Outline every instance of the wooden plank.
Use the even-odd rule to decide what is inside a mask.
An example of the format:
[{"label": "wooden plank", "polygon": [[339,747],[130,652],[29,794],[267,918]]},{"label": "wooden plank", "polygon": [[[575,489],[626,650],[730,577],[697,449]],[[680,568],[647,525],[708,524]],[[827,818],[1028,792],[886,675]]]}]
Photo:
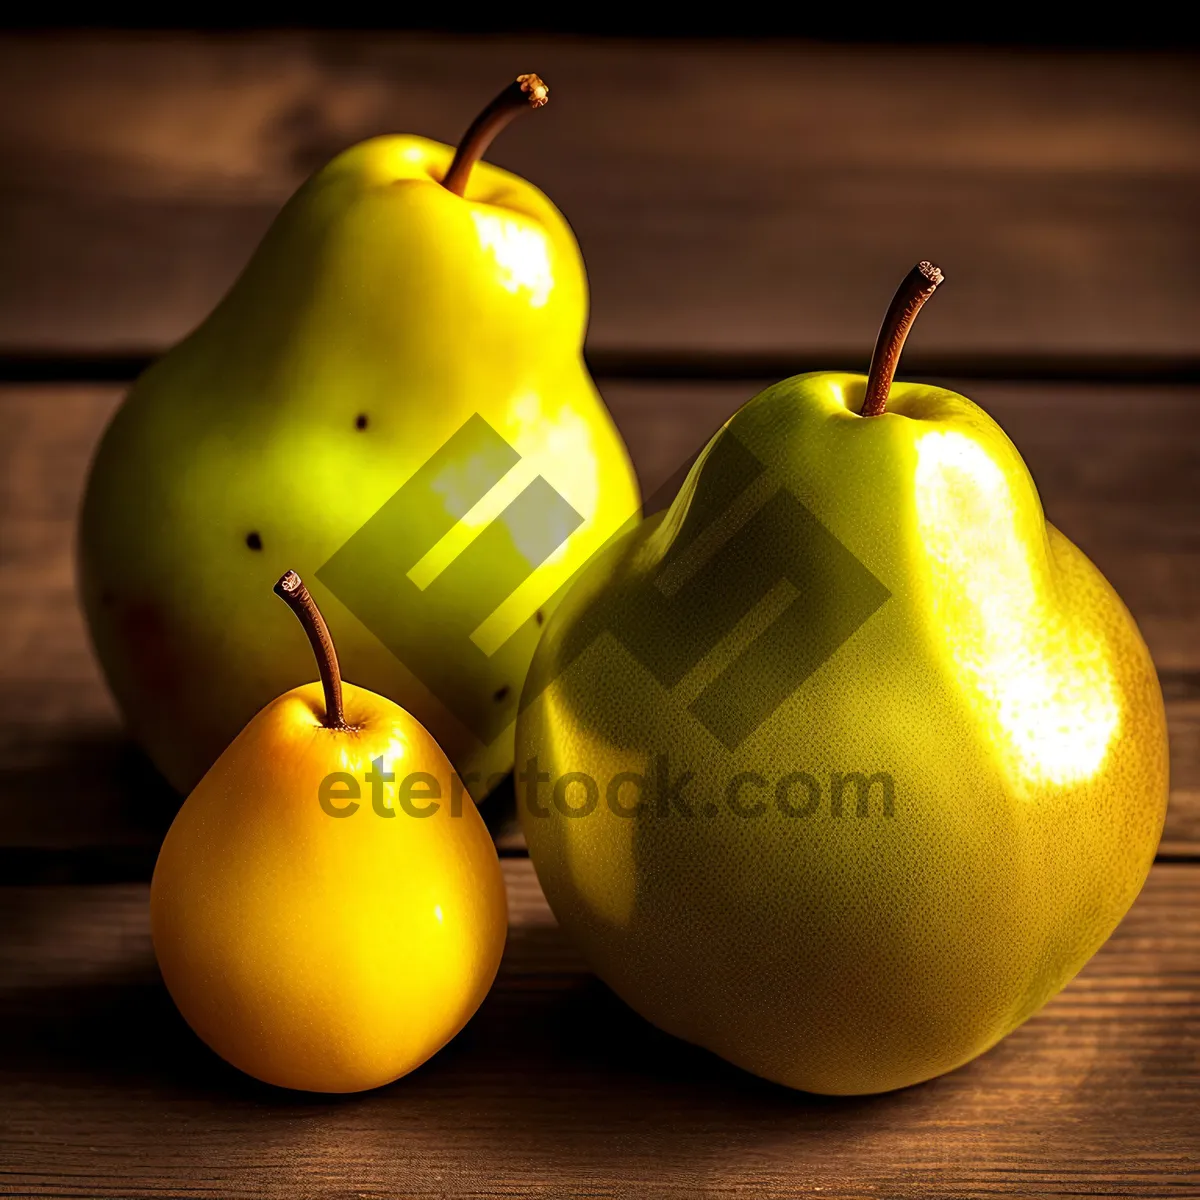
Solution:
[{"label": "wooden plank", "polygon": [[[114,710],[91,658],[74,594],[71,550],[75,513],[89,455],[121,393],[112,387],[0,387],[0,518],[0,846],[154,848],[170,815],[172,800],[141,758],[122,739]],[[1172,801],[1163,849],[1168,854],[1200,854],[1200,471],[1200,394],[1195,389],[977,384],[965,389],[996,415],[1026,455],[1050,514],[1114,582],[1140,623],[1164,678],[1172,740]],[[760,389],[758,383],[621,384],[602,384],[648,492],[672,473],[742,401]],[[117,860],[140,878],[150,860],[149,853]]]},{"label": "wooden plank", "polygon": [[1200,864],[1158,865],[1126,921],[1067,990],[991,1052],[949,1076],[885,1097],[815,1098],[765,1084],[652,1029],[588,975],[547,911],[527,860],[505,862],[511,909],[510,939],[497,984],[466,1032],[416,1073],[381,1091],[353,1098],[298,1096],[258,1085],[214,1059],[185,1028],[158,981],[148,940],[146,887],[0,889],[0,1190],[0,1194],[293,1196],[578,1194],[931,1196],[1108,1194],[1126,1196],[1193,1196],[1200,1185]]},{"label": "wooden plank", "polygon": [[452,142],[501,81],[533,65],[551,82],[555,98],[546,112],[508,132],[494,159],[542,185],[576,227],[590,267],[594,298],[590,348],[612,362],[630,354],[834,355],[840,365],[864,365],[884,306],[900,276],[919,257],[935,257],[953,283],[915,336],[913,354],[1196,358],[1200,302],[1196,213],[1200,205],[1200,74],[1195,56],[767,43],[465,38],[377,32],[11,34],[0,40],[0,220],[6,262],[0,276],[0,348],[10,351],[118,353],[170,345],[203,316],[231,282],[279,207],[307,174],[345,146],[374,133],[409,130]]}]

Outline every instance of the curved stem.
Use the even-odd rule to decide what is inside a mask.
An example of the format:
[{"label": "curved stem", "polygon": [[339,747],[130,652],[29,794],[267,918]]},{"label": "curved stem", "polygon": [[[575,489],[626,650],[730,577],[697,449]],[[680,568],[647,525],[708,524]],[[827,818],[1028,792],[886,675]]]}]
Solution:
[{"label": "curved stem", "polygon": [[945,279],[938,266],[923,260],[906,276],[894,296],[880,329],[872,356],[861,416],[877,416],[884,413],[902,349],[915,318],[924,304]]},{"label": "curved stem", "polygon": [[273,589],[289,606],[300,621],[308,637],[317,661],[324,692],[326,710],[323,725],[328,729],[345,730],[352,728],[345,722],[340,671],[335,649],[327,626],[319,609],[298,574],[289,570],[277,583]]},{"label": "curved stem", "polygon": [[538,75],[530,73],[520,76],[500,93],[491,102],[476,118],[462,138],[450,167],[442,182],[444,187],[459,196],[464,196],[471,169],[482,157],[496,136],[520,113],[543,106],[548,102],[549,89]]}]

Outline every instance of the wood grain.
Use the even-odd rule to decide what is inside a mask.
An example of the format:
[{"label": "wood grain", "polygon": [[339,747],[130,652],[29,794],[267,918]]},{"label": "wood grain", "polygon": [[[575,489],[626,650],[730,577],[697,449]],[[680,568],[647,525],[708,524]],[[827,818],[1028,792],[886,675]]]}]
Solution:
[{"label": "wood grain", "polygon": [[763,1083],[652,1029],[587,974],[546,908],[527,860],[505,862],[513,924],[497,985],[465,1032],[418,1072],[379,1092],[344,1099],[288,1094],[256,1084],[215,1059],[185,1028],[157,979],[148,936],[145,886],[0,890],[0,1193],[127,1197],[210,1194],[225,1197],[627,1195],[892,1197],[1095,1194],[1157,1197],[1195,1195],[1200,1183],[1200,865],[1158,865],[1124,924],[1063,994],[991,1052],[949,1076],[888,1096],[842,1099],[806,1096]]},{"label": "wood grain", "polygon": [[912,355],[1182,359],[1194,366],[1200,353],[1200,157],[1200,74],[1195,56],[762,43],[681,43],[437,37],[372,31],[335,33],[6,35],[0,49],[0,351],[97,354],[152,350],[172,343],[208,312],[245,262],[276,211],[306,175],[347,145],[373,134],[409,130],[452,142],[502,81],[533,66],[551,82],[554,99],[545,112],[511,130],[495,148],[495,160],[537,182],[560,206],[578,231],[593,283],[592,351],[611,360],[709,355],[834,356],[829,365],[862,366],[893,286],[918,257],[936,258],[951,284],[914,337]]},{"label": "wood grain", "polygon": [[[74,592],[72,546],[75,514],[90,454],[121,393],[113,387],[0,387],[0,572],[0,847],[153,849],[169,819],[173,799],[145,762],[122,738],[117,717],[92,660]],[[1042,492],[1047,512],[1097,563],[1126,599],[1148,641],[1164,679],[1172,741],[1172,800],[1163,849],[1168,854],[1200,854],[1200,393],[1197,389],[976,384],[966,390],[996,416],[1023,451]],[[648,493],[652,493],[759,384],[601,383]],[[142,878],[150,855],[116,860]]]}]

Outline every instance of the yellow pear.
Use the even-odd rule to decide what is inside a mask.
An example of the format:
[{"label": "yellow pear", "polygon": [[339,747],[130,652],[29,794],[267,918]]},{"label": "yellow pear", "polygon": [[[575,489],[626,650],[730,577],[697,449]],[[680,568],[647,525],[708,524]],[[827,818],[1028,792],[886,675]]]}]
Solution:
[{"label": "yellow pear", "polygon": [[270,586],[288,566],[303,574],[336,628],[346,676],[400,704],[432,731],[477,799],[511,768],[517,699],[542,625],[564,583],[640,505],[626,449],[582,362],[588,287],[578,246],[562,214],[530,183],[479,160],[502,125],[546,101],[545,83],[528,74],[506,88],[469,129],[458,149],[414,136],[381,136],[348,149],[309,179],[284,208],[234,287],[202,325],[141,377],[107,429],[91,470],[79,527],[81,589],[93,645],[132,733],[176,789],[186,794],[256,711],[310,674],[302,649],[270,617]]},{"label": "yellow pear", "polygon": [[188,797],[166,836],[150,890],[153,940],[163,979],[186,1021],[213,1050],[242,1071],[276,1086],[323,1092],[348,1092],[381,1086],[415,1069],[460,1031],[485,997],[498,967],[506,937],[506,894],[497,856],[486,828],[444,753],[419,721],[387,699],[343,682],[326,625],[298,575],[290,571],[275,587],[302,619],[321,668],[322,683],[298,687],[269,703],[238,735]]},{"label": "yellow pear", "polygon": [[773,1081],[821,1093],[875,1093],[922,1081],[973,1059],[1019,1025],[1068,982],[1109,935],[1138,893],[1152,862],[1165,815],[1168,761],[1164,707],[1153,664],[1131,616],[1095,566],[1044,517],[1037,490],[1017,450],[994,421],[967,398],[939,387],[891,382],[908,327],[942,275],[924,263],[903,284],[881,330],[869,376],[812,373],[778,383],[747,403],[709,443],[666,514],[648,520],[590,565],[548,625],[530,672],[517,736],[518,794],[531,857],[553,912],[600,976],[652,1023]]}]

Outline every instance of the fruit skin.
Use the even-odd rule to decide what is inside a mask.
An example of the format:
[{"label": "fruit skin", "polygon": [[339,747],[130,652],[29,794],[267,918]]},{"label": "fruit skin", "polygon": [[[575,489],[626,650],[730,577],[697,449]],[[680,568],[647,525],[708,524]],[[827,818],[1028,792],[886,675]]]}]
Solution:
[{"label": "fruit skin", "polygon": [[[409,714],[366,690],[343,684],[348,732],[326,729],[321,686],[312,683],[277,698],[250,722],[186,800],[163,843],[150,888],[153,943],[166,985],[187,1022],[214,1051],[244,1072],[277,1086],[321,1092],[351,1092],[384,1085],[419,1066],[461,1030],[485,997],[497,971],[507,934],[504,880],[492,841],[469,796],[461,799],[461,816],[452,813],[453,768],[432,738]],[[330,817],[319,804],[320,781],[332,772],[349,772],[360,785],[359,809],[346,817]],[[412,807],[441,806],[429,816],[413,817],[400,807],[396,788],[414,771],[434,777],[442,800],[425,799],[425,780],[413,791]],[[379,756],[398,782],[382,785],[381,801],[394,815],[378,817],[365,778]],[[329,803],[337,810],[351,803],[340,784]]]},{"label": "fruit skin", "polygon": [[[1161,694],[1151,659],[1132,618],[1099,572],[1043,515],[1036,489],[1017,451],[996,424],[969,400],[942,389],[897,383],[883,416],[861,418],[862,376],[823,374],[786,379],[749,402],[708,445],[667,514],[647,521],[589,567],[551,620],[533,663],[517,735],[518,795],[531,857],[554,914],[602,979],[655,1025],[788,1087],[833,1094],[877,1093],[931,1078],[973,1059],[1019,1025],[1068,982],[1109,935],[1141,889],[1160,837],[1168,790],[1167,736]],[[722,663],[704,664],[668,694],[596,619],[622,600],[646,595],[659,569],[678,561],[705,504],[724,509],[715,448],[731,436],[750,449],[890,592],[892,596],[732,753],[685,708]],[[739,792],[743,807],[767,799],[760,817],[735,816],[725,790],[740,771],[759,771],[771,785],[792,771],[809,772],[820,785],[820,807],[804,820],[783,816],[771,790]],[[532,812],[528,759],[551,781],[576,770],[597,779],[601,800],[587,818],[565,816],[542,783]],[[832,815],[832,771],[890,772],[894,780],[894,816],[883,816],[880,786],[860,820],[851,789],[839,818]],[[667,752],[671,781],[690,768],[691,819],[657,810],[656,756]],[[625,770],[645,776],[648,807],[634,818],[615,815],[605,800],[606,783]],[[753,534],[741,531],[743,559],[800,552],[786,528]],[[701,616],[682,590],[673,622],[683,638]],[[812,597],[815,628],[842,605],[837,595]],[[628,782],[617,801],[631,807],[639,792]],[[565,803],[584,806],[580,784]]]},{"label": "fruit skin", "polygon": [[[625,448],[582,362],[587,296],[582,260],[570,229],[553,205],[532,185],[485,162],[474,166],[464,199],[437,184],[452,158],[452,148],[413,136],[377,138],[348,149],[309,180],[286,206],[231,292],[199,328],[142,376],[110,424],[93,463],[81,516],[79,580],[93,645],[132,732],[176,789],[187,793],[247,721],[274,697],[312,677],[307,649],[274,614],[271,583],[288,567],[305,575],[335,628],[345,675],[403,705],[430,729],[479,798],[491,777],[512,766],[512,725],[524,672],[540,632],[531,617],[606,538],[640,509],[637,487]],[[507,729],[485,744],[454,715],[465,707],[441,701],[317,580],[317,571],[474,412],[479,414],[524,457],[528,478],[541,474],[585,519],[565,547],[527,582],[506,629],[530,617],[518,674],[494,659],[481,673],[455,670],[450,652],[442,683],[469,708],[486,700],[508,715]]]}]

